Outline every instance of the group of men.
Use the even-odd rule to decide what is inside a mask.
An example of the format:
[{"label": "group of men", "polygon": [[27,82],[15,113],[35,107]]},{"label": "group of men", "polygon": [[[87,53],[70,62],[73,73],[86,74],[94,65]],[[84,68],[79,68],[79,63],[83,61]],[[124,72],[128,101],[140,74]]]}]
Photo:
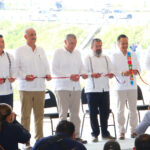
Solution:
[{"label": "group of men", "polygon": [[125,130],[124,126],[125,122],[124,111],[126,100],[128,101],[130,114],[131,136],[133,139],[136,135],[135,129],[137,125],[137,115],[136,111],[137,93],[136,75],[140,72],[140,68],[138,60],[134,52],[128,52],[128,37],[123,34],[119,36],[117,40],[118,48],[117,52],[113,55],[112,59],[102,53],[102,41],[99,39],[93,39],[91,45],[91,53],[89,54],[82,60],[80,52],[76,49],[77,39],[74,34],[67,34],[64,43],[64,47],[56,50],[53,55],[51,64],[50,66],[44,50],[36,45],[36,31],[32,28],[27,28],[25,32],[26,45],[18,48],[15,53],[15,58],[10,54],[4,51],[5,44],[3,36],[0,35],[0,97],[0,103],[6,103],[13,106],[13,92],[11,84],[17,78],[19,82],[19,89],[21,104],[21,124],[30,132],[30,122],[31,110],[33,110],[35,121],[35,139],[37,140],[43,137],[43,117],[44,109],[45,87],[45,80],[50,81],[52,78],[54,82],[54,90],[56,94],[60,120],[67,120],[67,113],[70,112],[70,121],[74,123],[75,127],[75,134],[76,140],[85,143],[87,142],[80,138],[80,115],[79,117],[80,103],[81,89],[79,80],[81,76],[85,82],[85,92],[88,103],[90,114],[90,120],[92,131],[93,142],[97,142],[100,133],[98,120],[96,114],[100,114],[101,133],[103,138],[114,139],[107,129],[107,125],[110,109],[109,86],[109,80],[115,76],[118,80],[115,80],[114,88],[116,93],[118,113],[119,135],[119,139],[125,139]]}]

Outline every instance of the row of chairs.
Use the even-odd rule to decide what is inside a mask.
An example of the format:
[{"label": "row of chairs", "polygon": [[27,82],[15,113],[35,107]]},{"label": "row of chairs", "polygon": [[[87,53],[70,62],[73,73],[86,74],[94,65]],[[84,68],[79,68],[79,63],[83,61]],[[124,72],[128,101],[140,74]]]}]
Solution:
[{"label": "row of chairs", "polygon": [[[44,108],[56,108],[56,112],[50,113],[52,111],[49,111],[49,113],[44,113],[44,118],[46,118],[50,119],[52,135],[53,135],[55,131],[53,125],[53,119],[59,118],[58,107],[57,109],[57,104],[55,96],[52,91],[48,90],[46,90],[46,95]],[[85,95],[84,88],[82,89],[81,98],[81,106],[83,114],[83,117],[81,127],[81,137],[83,132],[84,126],[85,118],[89,117],[89,111],[85,105],[87,105],[87,100]],[[140,87],[138,85],[137,91],[138,89],[138,99],[136,100],[140,100],[142,101],[142,105],[137,105],[137,109],[138,113],[139,123],[141,120],[140,115],[140,111],[146,110],[148,109],[148,105],[145,105],[145,104],[142,92]],[[115,119],[114,114],[110,108],[110,116],[112,116],[112,120],[111,123],[108,123],[108,126],[113,126],[114,130],[114,134],[117,139],[116,128]],[[129,118],[129,113],[128,116],[126,127],[126,131],[127,130]],[[69,113],[68,112],[67,117],[69,117]],[[128,105],[127,106],[128,108]]]}]

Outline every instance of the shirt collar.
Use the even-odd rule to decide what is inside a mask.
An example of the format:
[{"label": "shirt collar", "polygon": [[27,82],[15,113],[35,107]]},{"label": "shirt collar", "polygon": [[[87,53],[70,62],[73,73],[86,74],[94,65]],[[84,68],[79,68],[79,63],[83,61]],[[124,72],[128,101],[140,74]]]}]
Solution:
[{"label": "shirt collar", "polygon": [[69,136],[67,134],[58,132],[57,131],[56,135],[69,138]]},{"label": "shirt collar", "polygon": [[26,47],[30,49],[31,50],[33,51],[32,52],[36,52],[37,48],[37,46],[36,46],[34,51],[32,49],[28,44],[26,44]]},{"label": "shirt collar", "polygon": [[4,49],[1,56],[0,54],[1,57],[5,55]]},{"label": "shirt collar", "polygon": [[72,53],[70,53],[64,46],[63,49],[66,53],[72,54],[73,54],[76,49],[73,50]]},{"label": "shirt collar", "polygon": [[125,57],[128,55],[126,54],[125,56],[123,53],[119,48],[118,51],[119,49],[118,53]]}]

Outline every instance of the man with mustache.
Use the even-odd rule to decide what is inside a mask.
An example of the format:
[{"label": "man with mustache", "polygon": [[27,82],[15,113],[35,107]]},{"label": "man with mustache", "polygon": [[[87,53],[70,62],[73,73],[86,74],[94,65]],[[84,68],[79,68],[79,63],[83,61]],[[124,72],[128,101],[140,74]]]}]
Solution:
[{"label": "man with mustache", "polygon": [[50,80],[51,80],[49,64],[45,53],[43,49],[35,44],[36,42],[36,33],[35,29],[31,28],[29,28],[25,30],[25,34],[24,36],[26,40],[26,45],[18,48],[16,51],[16,62],[18,70],[19,82],[19,88],[21,103],[21,122],[24,127],[29,131],[30,131],[30,122],[31,110],[33,109],[35,125],[35,139],[37,140],[43,137],[43,117],[44,109],[45,89],[45,79],[49,81]]},{"label": "man with mustache", "polygon": [[[100,122],[101,126],[102,138],[107,139],[114,139],[114,137],[112,137],[107,129],[107,123],[109,115],[110,106],[109,97],[109,79],[113,78],[113,67],[111,62],[109,58],[106,56],[102,54],[102,41],[99,39],[94,39],[92,40],[91,49],[92,51],[90,55],[87,56],[84,60],[84,65],[88,74],[92,74],[91,75],[85,82],[85,90],[86,96],[88,103],[90,114],[90,121],[92,130],[92,134],[91,132],[93,138],[92,141],[94,142],[98,142],[98,137],[100,133],[98,120],[97,118],[97,114],[101,115],[100,116]],[[105,75],[108,74],[108,76],[106,77],[102,76]]]},{"label": "man with mustache", "polygon": [[6,103],[12,106],[13,108],[13,94],[11,82],[12,84],[15,80],[16,72],[15,74],[16,70],[14,59],[13,56],[5,51],[4,52],[5,44],[4,40],[3,35],[0,35],[0,103]]}]

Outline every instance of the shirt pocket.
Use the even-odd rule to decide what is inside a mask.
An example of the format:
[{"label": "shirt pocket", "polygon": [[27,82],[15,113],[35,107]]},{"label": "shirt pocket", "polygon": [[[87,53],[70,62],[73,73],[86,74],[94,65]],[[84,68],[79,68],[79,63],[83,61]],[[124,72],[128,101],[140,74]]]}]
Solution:
[{"label": "shirt pocket", "polygon": [[37,75],[40,76],[45,76],[46,74],[46,64],[45,57],[41,54],[38,53],[35,57],[35,61],[34,59],[35,62],[34,62]]}]

